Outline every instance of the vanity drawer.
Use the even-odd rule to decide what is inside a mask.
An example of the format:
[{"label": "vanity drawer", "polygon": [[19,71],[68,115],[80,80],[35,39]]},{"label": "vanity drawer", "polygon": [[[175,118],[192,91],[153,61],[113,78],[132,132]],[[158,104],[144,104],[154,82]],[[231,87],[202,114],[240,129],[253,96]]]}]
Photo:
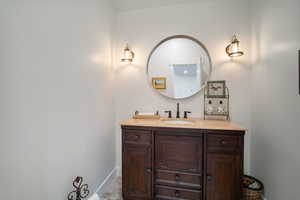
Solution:
[{"label": "vanity drawer", "polygon": [[155,199],[164,200],[171,200],[169,199],[176,200],[202,200],[202,192],[198,190],[193,190],[177,188],[173,187],[161,186],[156,186],[155,189]]},{"label": "vanity drawer", "polygon": [[151,131],[133,130],[126,130],[123,134],[124,139],[125,143],[140,144],[151,144],[152,142],[152,136]]},{"label": "vanity drawer", "polygon": [[167,185],[175,187],[181,187],[195,189],[201,189],[202,187],[202,176],[197,174],[185,173],[172,171],[160,170],[156,170],[156,175],[155,180],[156,184]]},{"label": "vanity drawer", "polygon": [[217,135],[216,135],[211,135],[207,136],[207,141],[208,151],[211,152],[236,152],[240,151],[240,137],[238,136]]}]

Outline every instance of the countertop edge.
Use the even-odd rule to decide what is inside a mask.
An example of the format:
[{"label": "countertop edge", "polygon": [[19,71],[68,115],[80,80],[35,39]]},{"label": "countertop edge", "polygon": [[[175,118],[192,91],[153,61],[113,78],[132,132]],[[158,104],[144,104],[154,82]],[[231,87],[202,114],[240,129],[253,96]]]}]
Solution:
[{"label": "countertop edge", "polygon": [[226,131],[243,132],[247,133],[247,129],[228,129],[208,128],[200,128],[184,127],[166,127],[154,126],[150,126],[134,125],[122,125],[121,123],[121,127],[127,129],[125,128],[130,128],[135,129],[133,128],[155,129],[162,129],[160,128],[167,129],[187,129],[191,131],[197,131],[201,130],[206,131]]},{"label": "countertop edge", "polygon": [[[168,125],[164,126],[163,125],[145,124],[136,124],[132,123],[132,119],[129,120],[125,121],[120,123],[122,129],[127,128],[134,128],[155,129],[159,128],[170,129],[184,129],[192,131],[197,131],[201,130],[208,131],[227,131],[242,132],[245,134],[248,130],[238,125],[231,122],[227,122],[232,126],[238,126],[235,128],[230,128],[230,125],[229,128],[219,127],[221,128],[215,127],[193,127],[181,125],[172,126]],[[214,121],[209,121],[207,121],[211,123],[214,122]],[[216,122],[218,123],[220,121],[215,121]]]}]

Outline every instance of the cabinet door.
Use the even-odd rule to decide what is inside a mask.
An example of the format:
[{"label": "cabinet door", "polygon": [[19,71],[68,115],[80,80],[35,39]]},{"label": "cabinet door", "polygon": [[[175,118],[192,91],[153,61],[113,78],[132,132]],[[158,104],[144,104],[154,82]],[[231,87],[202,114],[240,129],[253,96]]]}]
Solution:
[{"label": "cabinet door", "polygon": [[182,171],[195,173],[202,174],[202,161],[203,137],[177,136],[161,135],[157,134],[155,138],[156,142],[155,146],[156,158],[156,167],[157,169],[177,171]]},{"label": "cabinet door", "polygon": [[152,177],[151,154],[151,146],[147,145],[129,144],[124,144],[123,155],[123,195],[125,199],[129,199],[133,200],[138,199],[151,199],[152,195]]},{"label": "cabinet door", "polygon": [[241,159],[239,155],[233,154],[228,154],[208,153],[207,158],[207,169],[206,186],[207,190],[206,197],[207,200],[241,200]]}]

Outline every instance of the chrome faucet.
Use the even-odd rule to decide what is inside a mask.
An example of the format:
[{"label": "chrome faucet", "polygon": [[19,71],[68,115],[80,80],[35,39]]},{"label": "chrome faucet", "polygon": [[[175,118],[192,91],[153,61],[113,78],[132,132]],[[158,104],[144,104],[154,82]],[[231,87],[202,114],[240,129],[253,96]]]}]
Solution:
[{"label": "chrome faucet", "polygon": [[176,118],[180,118],[180,112],[179,107],[179,103],[177,103],[177,107]]}]

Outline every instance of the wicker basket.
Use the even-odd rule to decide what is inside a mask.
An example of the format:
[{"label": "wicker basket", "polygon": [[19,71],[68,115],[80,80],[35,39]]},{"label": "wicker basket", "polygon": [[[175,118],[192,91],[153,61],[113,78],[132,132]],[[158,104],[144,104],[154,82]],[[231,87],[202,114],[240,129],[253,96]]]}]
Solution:
[{"label": "wicker basket", "polygon": [[[250,176],[244,175],[243,178],[243,200],[262,200],[262,196],[264,188],[264,187],[263,183],[255,178]],[[258,186],[257,188],[253,188],[249,187],[249,186],[254,183],[256,182]]]}]

